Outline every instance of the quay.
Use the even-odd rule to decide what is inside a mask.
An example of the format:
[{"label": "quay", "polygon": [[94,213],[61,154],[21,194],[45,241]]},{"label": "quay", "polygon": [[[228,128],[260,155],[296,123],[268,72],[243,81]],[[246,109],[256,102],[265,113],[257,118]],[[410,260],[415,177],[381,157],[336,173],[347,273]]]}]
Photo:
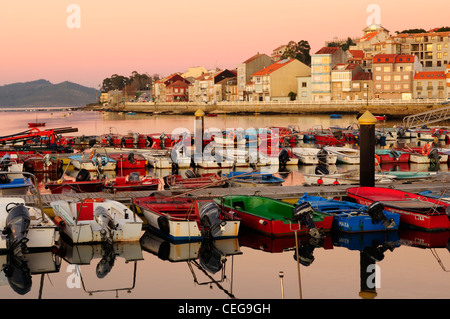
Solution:
[{"label": "quay", "polygon": [[[144,197],[152,195],[157,196],[190,196],[200,199],[210,199],[230,195],[238,195],[261,196],[287,201],[294,202],[306,193],[313,196],[332,197],[341,197],[346,196],[346,192],[348,188],[358,186],[354,184],[352,185],[328,185],[306,186],[275,186],[253,187],[202,188],[204,189],[185,190],[177,189],[176,191],[172,190],[144,191],[122,192],[110,193],[106,192],[90,193],[47,194],[40,194],[44,209],[50,208],[50,202],[63,199],[69,199],[80,200],[88,198],[104,198],[118,201],[126,205],[131,205],[134,198]],[[442,191],[450,188],[450,173],[442,173],[431,179],[413,181],[409,182],[395,181],[389,184],[383,183],[375,183],[379,187],[387,187],[409,192],[416,193],[427,190],[436,191]],[[22,197],[28,205],[36,204],[36,195],[13,195],[9,197]]]},{"label": "quay", "polygon": [[177,115],[194,114],[198,109],[202,109],[205,114],[225,114],[330,114],[334,113],[345,114],[361,114],[369,110],[372,114],[387,115],[393,118],[401,118],[413,114],[436,110],[445,107],[442,100],[434,99],[426,99],[424,100],[373,100],[367,101],[363,100],[335,101],[283,101],[261,102],[247,102],[243,101],[231,102],[204,103],[194,102],[125,102],[124,104],[100,106],[89,106],[83,109],[88,110],[122,112],[126,113],[133,112],[148,114],[172,114]]}]

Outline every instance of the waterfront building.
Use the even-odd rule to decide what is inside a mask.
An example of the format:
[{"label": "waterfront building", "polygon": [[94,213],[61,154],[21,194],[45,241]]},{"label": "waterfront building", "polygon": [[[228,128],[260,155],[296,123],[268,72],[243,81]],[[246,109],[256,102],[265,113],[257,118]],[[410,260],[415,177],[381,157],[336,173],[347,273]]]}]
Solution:
[{"label": "waterfront building", "polygon": [[193,84],[193,88],[190,92],[194,95],[190,96],[191,101],[208,103],[212,103],[217,102],[215,93],[214,89],[214,85],[223,80],[227,78],[231,78],[236,77],[236,72],[228,70],[227,69],[223,70],[216,69],[208,72],[196,78]]},{"label": "waterfront building", "polygon": [[384,54],[378,54],[373,57],[373,71],[374,99],[397,99],[408,100],[412,98],[413,92],[413,81],[415,72],[422,71],[422,67],[416,56],[412,55]]},{"label": "waterfront building", "polygon": [[311,79],[311,75],[306,75],[308,76],[297,76],[297,93],[296,100],[301,101],[310,101],[312,100]]},{"label": "waterfront building", "polygon": [[373,85],[372,72],[365,71],[361,71],[356,74],[352,80],[352,84],[351,97],[352,100],[363,100],[368,101],[374,98],[373,91]]},{"label": "waterfront building", "polygon": [[233,101],[238,101],[237,79],[236,75],[235,77],[226,78],[214,84],[214,100],[218,102],[224,101],[235,102]]},{"label": "waterfront building", "polygon": [[331,78],[332,100],[349,100],[353,99],[352,88],[352,81],[356,74],[363,71],[360,64],[352,63],[340,63],[335,66],[331,72]]},{"label": "waterfront building", "polygon": [[298,85],[297,77],[302,76],[307,76],[311,75],[311,68],[303,63],[296,59],[284,59],[274,63],[263,69],[251,75],[251,84],[249,88],[252,94],[251,101],[288,101],[296,98]]},{"label": "waterfront building", "polygon": [[446,75],[446,85],[447,95],[447,99],[450,99],[450,65],[449,63],[446,67],[446,71],[445,69]]},{"label": "waterfront building", "polygon": [[178,73],[174,73],[164,78],[154,82],[153,85],[153,97],[154,101],[159,102],[173,102],[169,99],[173,99],[173,95],[169,97],[167,96],[166,95],[166,87],[178,81],[184,82],[189,86],[190,82],[184,78]]},{"label": "waterfront building", "polygon": [[330,101],[332,96],[331,81],[331,72],[334,67],[335,66],[340,63],[346,63],[348,59],[348,55],[339,47],[324,47],[311,56],[311,78],[312,98],[316,101]]},{"label": "waterfront building", "polygon": [[450,63],[450,31],[441,32],[437,32],[434,30],[424,33],[399,33],[392,37],[393,40],[401,44],[401,50],[402,54],[409,54],[418,56],[419,60],[425,69],[423,70],[432,71],[444,70],[446,66]]},{"label": "waterfront building", "polygon": [[166,102],[182,102],[189,101],[189,92],[188,87],[191,85],[185,81],[178,80],[166,86],[165,89]]},{"label": "waterfront building", "polygon": [[446,73],[445,71],[424,71],[415,73],[414,78],[414,98],[423,99],[421,98],[438,99],[442,99],[447,98]]},{"label": "waterfront building", "polygon": [[246,86],[250,79],[252,74],[270,65],[274,62],[269,56],[265,54],[260,54],[259,52],[253,56],[241,63],[237,67],[237,78],[238,100],[241,101],[246,101],[250,98],[246,94]]}]

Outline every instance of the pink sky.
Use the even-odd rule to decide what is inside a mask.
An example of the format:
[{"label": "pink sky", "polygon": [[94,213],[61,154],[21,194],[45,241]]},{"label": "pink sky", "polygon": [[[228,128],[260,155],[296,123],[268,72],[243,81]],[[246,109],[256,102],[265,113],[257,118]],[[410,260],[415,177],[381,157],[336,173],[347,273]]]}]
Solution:
[{"label": "pink sky", "polygon": [[[169,1],[139,0],[118,1],[114,0],[70,0],[24,0],[20,1],[3,1],[0,5],[0,85],[44,79],[57,83],[67,80],[98,89],[103,79],[115,73],[128,76],[134,71],[141,73],[168,75],[175,72],[185,72],[188,67],[203,66],[209,69],[217,67],[233,69],[240,63],[258,52],[270,55],[273,49],[292,40],[309,40],[313,53],[334,37],[342,38],[360,36],[370,14],[365,11],[369,4],[377,4],[381,9],[381,24],[392,33],[406,29],[419,28],[429,29],[442,26],[450,26],[449,12],[450,4],[449,0],[434,0],[424,1],[388,0],[369,1],[353,0],[336,1],[326,0],[230,0],[226,1],[208,0],[173,0]],[[65,11],[71,3],[80,6],[81,27],[70,29],[66,22],[70,14]]]}]

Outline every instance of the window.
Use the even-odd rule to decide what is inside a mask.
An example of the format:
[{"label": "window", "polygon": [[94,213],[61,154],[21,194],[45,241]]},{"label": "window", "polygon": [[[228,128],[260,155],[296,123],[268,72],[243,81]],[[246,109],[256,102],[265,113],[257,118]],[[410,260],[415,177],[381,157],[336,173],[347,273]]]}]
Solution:
[{"label": "window", "polygon": [[391,76],[387,75],[385,76],[384,77],[384,81],[391,81]]},{"label": "window", "polygon": [[394,90],[401,90],[401,85],[399,84],[395,84],[394,86]]},{"label": "window", "polygon": [[409,75],[404,75],[403,78],[403,80],[409,80]]},{"label": "window", "polygon": [[383,70],[385,72],[391,72],[391,67],[389,66],[385,66]]},{"label": "window", "polygon": [[378,66],[378,67],[375,68],[376,71],[380,71],[381,73],[382,68]]},{"label": "window", "polygon": [[401,81],[401,76],[399,75],[395,75],[394,77],[394,81]]},{"label": "window", "polygon": [[409,84],[404,84],[403,87],[405,89],[409,89]]},{"label": "window", "polygon": [[378,81],[381,81],[382,79],[382,77],[381,76],[377,76],[374,78]]},{"label": "window", "polygon": [[307,82],[302,82],[302,88],[306,88],[307,86]]},{"label": "window", "polygon": [[391,87],[389,84],[385,84],[384,86],[384,90],[387,91],[389,91]]}]

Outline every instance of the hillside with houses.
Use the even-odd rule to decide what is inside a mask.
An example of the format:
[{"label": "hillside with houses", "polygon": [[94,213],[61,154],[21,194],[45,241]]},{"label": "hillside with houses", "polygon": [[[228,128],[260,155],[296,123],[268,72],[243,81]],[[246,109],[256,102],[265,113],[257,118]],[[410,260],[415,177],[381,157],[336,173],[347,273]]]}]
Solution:
[{"label": "hillside with houses", "polygon": [[326,42],[324,47],[313,53],[309,52],[309,60],[302,61],[291,52],[290,43],[276,48],[269,54],[259,53],[244,59],[233,69],[220,69],[208,70],[203,67],[192,67],[186,72],[174,73],[154,81],[142,91],[131,95],[121,90],[102,91],[101,103],[112,106],[125,102],[187,102],[208,103],[246,101],[254,102],[291,101],[413,100],[432,99],[445,101],[450,98],[450,31],[446,28],[429,30],[397,32],[393,35],[381,25],[372,25],[363,29],[361,37],[339,41]]}]

